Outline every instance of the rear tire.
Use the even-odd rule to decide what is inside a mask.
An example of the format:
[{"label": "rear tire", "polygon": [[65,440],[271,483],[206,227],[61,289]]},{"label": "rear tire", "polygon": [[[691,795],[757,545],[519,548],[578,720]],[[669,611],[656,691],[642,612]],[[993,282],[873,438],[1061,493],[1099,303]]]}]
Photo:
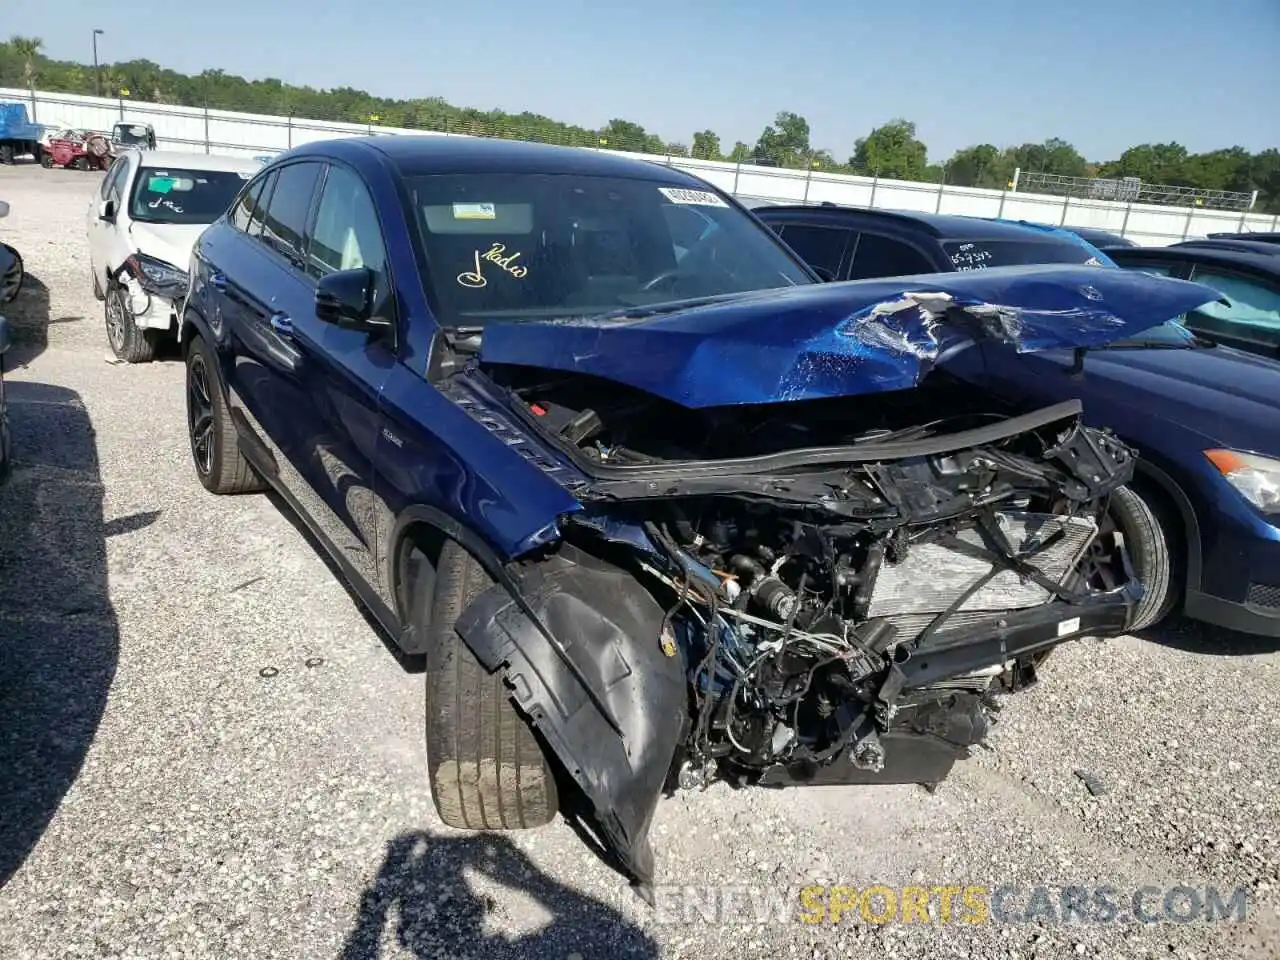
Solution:
[{"label": "rear tire", "polygon": [[428,635],[425,688],[428,775],[434,806],[445,825],[462,829],[502,830],[534,828],[550,823],[560,809],[555,773],[527,720],[517,711],[499,673],[488,673],[455,631],[456,620],[473,598],[494,583],[481,565],[454,541],[446,540],[440,553]]},{"label": "rear tire", "polygon": [[265,486],[239,448],[237,432],[227,410],[213,352],[203,338],[193,335],[186,358],[186,401],[190,444],[197,476],[204,488],[214,494],[233,494],[259,491]]},{"label": "rear tire", "polygon": [[1144,498],[1128,487],[1120,487],[1111,495],[1110,516],[1124,537],[1134,571],[1144,588],[1144,595],[1135,610],[1133,619],[1128,629],[1132,632],[1142,630],[1154,625],[1168,616],[1178,601],[1179,591],[1175,579],[1175,570],[1167,526],[1156,509]]}]

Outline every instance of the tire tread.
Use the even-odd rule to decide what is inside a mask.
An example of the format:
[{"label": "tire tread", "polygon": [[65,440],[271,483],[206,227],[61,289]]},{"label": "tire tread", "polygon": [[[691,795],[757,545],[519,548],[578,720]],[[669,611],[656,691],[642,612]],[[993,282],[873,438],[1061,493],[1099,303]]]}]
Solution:
[{"label": "tire tread", "polygon": [[488,673],[457,634],[454,624],[467,605],[492,583],[483,567],[454,541],[446,540],[439,558],[435,596],[429,630],[426,679],[426,733],[429,780],[435,808],[447,826],[464,829],[495,830],[525,829],[547,825],[558,813],[558,799],[553,771],[529,724],[518,712],[499,673]]}]

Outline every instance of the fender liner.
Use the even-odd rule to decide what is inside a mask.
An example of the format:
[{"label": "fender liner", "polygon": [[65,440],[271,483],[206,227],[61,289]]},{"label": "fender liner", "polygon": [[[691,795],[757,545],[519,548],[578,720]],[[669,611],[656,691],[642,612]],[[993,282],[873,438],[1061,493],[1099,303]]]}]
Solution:
[{"label": "fender liner", "polygon": [[[665,656],[659,642],[665,610],[630,572],[566,545],[556,555],[522,573],[519,584],[499,584],[478,596],[459,617],[456,629],[481,662],[491,671],[501,667],[518,706],[526,713],[594,807],[596,822],[606,842],[633,880],[647,886],[654,878],[654,857],[647,833],[685,728],[688,706],[683,655]],[[554,649],[549,637],[559,642],[562,652]]]}]

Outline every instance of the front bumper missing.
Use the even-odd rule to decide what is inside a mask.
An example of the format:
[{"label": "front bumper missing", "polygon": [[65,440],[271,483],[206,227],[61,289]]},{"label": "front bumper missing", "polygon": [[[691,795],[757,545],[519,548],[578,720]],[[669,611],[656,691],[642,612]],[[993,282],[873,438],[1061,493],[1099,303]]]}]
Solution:
[{"label": "front bumper missing", "polygon": [[[655,808],[687,731],[686,665],[681,655],[666,656],[658,641],[666,612],[628,571],[570,551],[516,574],[477,597],[458,619],[457,630],[488,670],[502,670],[516,701],[592,804],[601,836],[625,873],[644,887],[654,879],[654,858],[648,835]],[[1029,665],[1036,655],[1076,636],[1123,634],[1143,593],[1121,542],[1116,548],[1127,580],[1122,586],[1073,601],[1062,600],[937,634],[893,660],[875,703],[877,720],[890,720],[932,684],[1011,661]],[[884,767],[877,772],[853,767],[847,747],[824,765],[776,765],[766,770],[761,785],[836,783],[930,783],[942,780],[953,763],[985,735],[985,720],[975,706],[973,722],[959,732],[882,730],[879,737],[888,750]]]}]

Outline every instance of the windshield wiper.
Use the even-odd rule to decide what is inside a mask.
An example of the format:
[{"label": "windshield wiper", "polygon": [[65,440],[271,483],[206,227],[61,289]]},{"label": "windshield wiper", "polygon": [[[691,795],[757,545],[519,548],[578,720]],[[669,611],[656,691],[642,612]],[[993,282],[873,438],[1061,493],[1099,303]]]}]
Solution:
[{"label": "windshield wiper", "polygon": [[638,319],[670,313],[714,303],[738,299],[760,291],[741,291],[734,293],[711,295],[701,297],[626,307],[600,314],[589,316],[585,318],[594,321],[605,321],[619,319]]}]

